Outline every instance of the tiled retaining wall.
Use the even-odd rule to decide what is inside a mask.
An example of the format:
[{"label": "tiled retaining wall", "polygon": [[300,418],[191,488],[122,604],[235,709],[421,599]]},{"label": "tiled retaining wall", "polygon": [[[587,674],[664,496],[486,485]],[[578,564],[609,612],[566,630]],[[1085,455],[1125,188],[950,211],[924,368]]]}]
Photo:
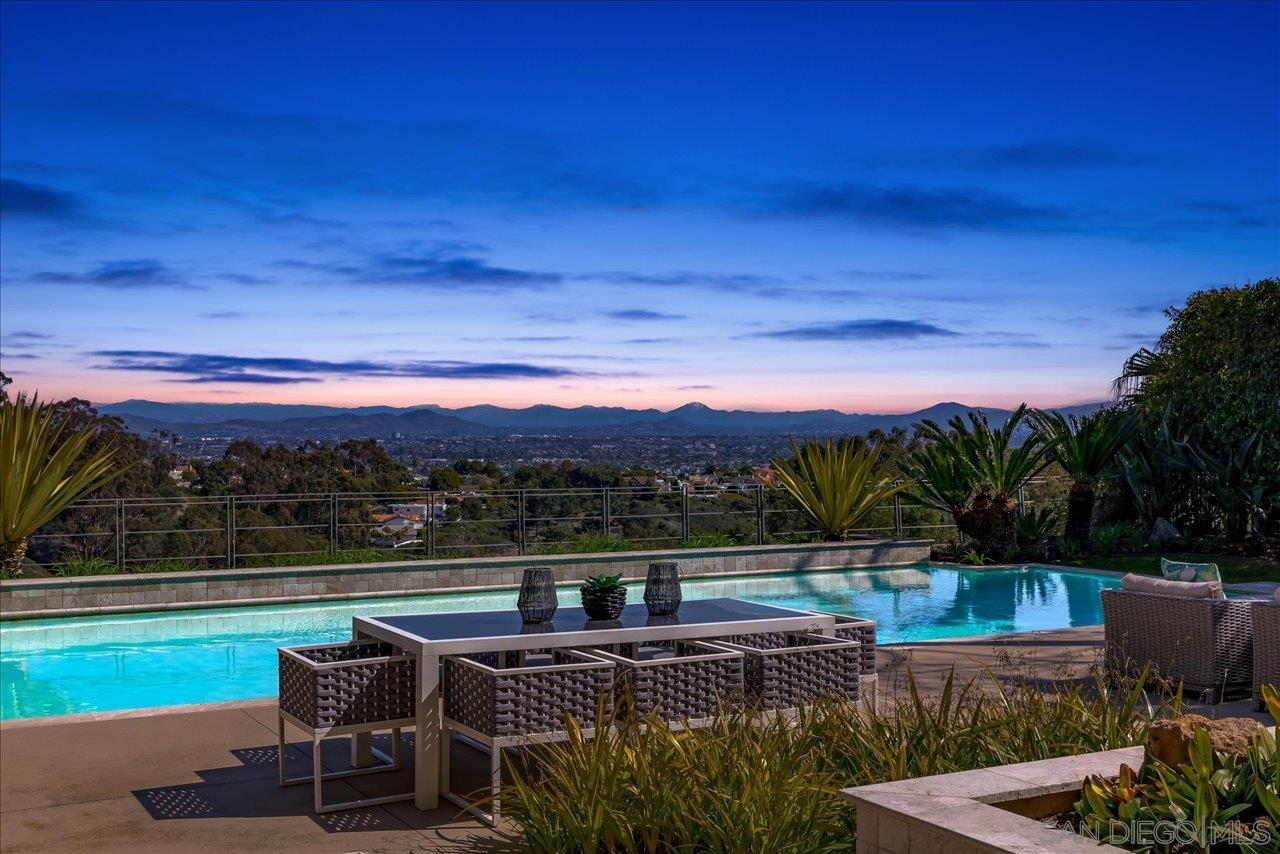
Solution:
[{"label": "tiled retaining wall", "polygon": [[685,576],[779,572],[912,563],[928,560],[931,546],[928,540],[869,540],[826,544],[778,545],[574,555],[481,558],[288,568],[223,570],[149,575],[0,580],[0,618],[12,619],[355,598],[517,587],[524,567],[533,565],[553,566],[560,581],[579,580],[598,573],[620,574],[629,579],[643,579],[650,561],[677,560]]}]

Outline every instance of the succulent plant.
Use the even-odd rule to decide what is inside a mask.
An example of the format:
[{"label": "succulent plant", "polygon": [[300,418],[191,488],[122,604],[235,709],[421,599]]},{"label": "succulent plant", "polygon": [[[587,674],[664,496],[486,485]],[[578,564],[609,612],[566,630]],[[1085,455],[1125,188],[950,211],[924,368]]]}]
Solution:
[{"label": "succulent plant", "polygon": [[[1140,822],[1152,826],[1162,822],[1193,829],[1195,840],[1186,850],[1202,851],[1219,850],[1215,843],[1229,833],[1237,834],[1238,850],[1257,852],[1275,850],[1267,846],[1280,835],[1280,757],[1275,736],[1265,729],[1254,735],[1243,756],[1237,757],[1214,751],[1207,729],[1200,729],[1189,747],[1189,760],[1173,768],[1149,756],[1139,773],[1123,765],[1116,781],[1094,775],[1084,780],[1081,799],[1074,805],[1077,813],[1096,838],[1139,851],[1167,850],[1159,844],[1135,838],[1127,829],[1138,827]],[[1280,690],[1275,686],[1263,686],[1263,695],[1272,716],[1280,715]],[[1259,846],[1246,841],[1249,837],[1269,839]]]},{"label": "succulent plant", "polygon": [[620,574],[616,575],[599,574],[594,576],[587,577],[584,582],[583,587],[594,590],[610,590],[624,587],[620,581]]}]

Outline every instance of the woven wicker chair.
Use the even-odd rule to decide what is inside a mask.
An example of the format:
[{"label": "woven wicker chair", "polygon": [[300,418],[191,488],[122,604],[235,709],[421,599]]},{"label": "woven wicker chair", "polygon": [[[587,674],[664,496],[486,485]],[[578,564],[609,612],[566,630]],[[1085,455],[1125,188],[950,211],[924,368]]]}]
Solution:
[{"label": "woven wicker chair", "polygon": [[[413,792],[325,805],[322,796],[322,781],[400,769],[402,762],[400,754],[401,728],[415,724],[415,661],[413,656],[397,653],[391,645],[376,641],[349,642],[279,649],[278,769],[280,786],[313,783],[315,812],[323,813],[413,799]],[[337,772],[322,773],[321,743],[324,738],[391,729],[391,756],[374,748],[373,753],[383,764]],[[286,770],[285,722],[307,732],[312,738],[312,774],[289,778]]]},{"label": "woven wicker chair", "polygon": [[832,612],[815,611],[811,613],[833,617],[836,625],[829,635],[842,640],[857,640],[860,645],[860,676],[859,699],[873,711],[877,708],[878,688],[878,676],[876,668],[876,639],[877,623],[873,620],[858,618]]},{"label": "woven wicker chair", "polygon": [[[568,738],[567,720],[571,718],[587,735],[593,734],[598,715],[608,715],[612,709],[613,663],[577,651],[557,649],[542,655],[518,655],[507,653],[484,653],[468,656],[444,656],[443,661],[443,680],[445,748],[442,752],[441,795],[492,826],[500,822],[501,760],[503,749]],[[490,754],[490,785],[489,810],[450,791],[449,745],[454,735]]]},{"label": "woven wicker chair", "polygon": [[1181,683],[1185,691],[1212,696],[1214,702],[1248,692],[1252,679],[1253,634],[1250,615],[1255,601],[1242,599],[1203,599],[1124,590],[1105,590],[1101,593],[1104,616],[1104,664],[1109,677],[1134,678],[1150,662],[1153,675],[1175,684]]},{"label": "woven wicker chair", "polygon": [[713,720],[724,706],[739,703],[743,688],[743,657],[740,652],[728,650],[711,643],[681,640],[622,644],[606,648],[591,648],[588,653],[614,663],[616,670],[613,692],[617,707],[631,716],[655,718],[677,728],[702,726]]},{"label": "woven wicker chair", "polygon": [[862,665],[860,641],[853,639],[846,639],[801,632],[743,634],[715,644],[744,654],[744,681],[746,698],[768,711],[789,711],[824,697],[840,696],[857,701],[860,697]]},{"label": "woven wicker chair", "polygon": [[1252,612],[1252,623],[1254,636],[1253,651],[1253,695],[1256,709],[1262,710],[1264,706],[1261,689],[1264,684],[1280,686],[1280,601],[1272,602],[1255,602]]}]

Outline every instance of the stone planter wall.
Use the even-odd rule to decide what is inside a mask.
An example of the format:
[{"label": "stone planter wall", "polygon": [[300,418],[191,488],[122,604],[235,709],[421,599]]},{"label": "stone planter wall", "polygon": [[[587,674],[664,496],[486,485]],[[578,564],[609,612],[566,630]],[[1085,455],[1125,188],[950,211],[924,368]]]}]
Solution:
[{"label": "stone planter wall", "polygon": [[125,575],[0,581],[0,618],[15,619],[358,598],[516,587],[526,565],[554,566],[558,581],[579,580],[598,573],[620,574],[627,579],[644,579],[649,561],[678,561],[685,577],[812,570],[915,563],[929,560],[929,540],[865,540],[840,543],[759,546],[568,555],[460,559],[290,568],[220,570],[148,575]]},{"label": "stone planter wall", "polygon": [[1122,763],[1138,769],[1145,753],[1141,746],[1129,748],[874,785],[843,790],[839,795],[857,806],[857,854],[988,854],[992,852],[1118,852],[1123,849],[1097,843],[1076,834],[1045,825],[1038,819],[1062,812],[1077,800],[1083,780],[1090,775],[1117,777]]}]

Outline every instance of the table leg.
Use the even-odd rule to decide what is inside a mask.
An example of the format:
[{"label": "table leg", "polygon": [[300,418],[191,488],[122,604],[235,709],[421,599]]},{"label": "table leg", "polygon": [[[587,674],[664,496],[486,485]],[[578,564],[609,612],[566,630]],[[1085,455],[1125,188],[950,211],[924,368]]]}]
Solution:
[{"label": "table leg", "polygon": [[422,652],[418,655],[418,677],[417,681],[418,699],[415,723],[415,806],[422,811],[438,808],[442,745],[441,732],[439,678],[439,656]]}]

